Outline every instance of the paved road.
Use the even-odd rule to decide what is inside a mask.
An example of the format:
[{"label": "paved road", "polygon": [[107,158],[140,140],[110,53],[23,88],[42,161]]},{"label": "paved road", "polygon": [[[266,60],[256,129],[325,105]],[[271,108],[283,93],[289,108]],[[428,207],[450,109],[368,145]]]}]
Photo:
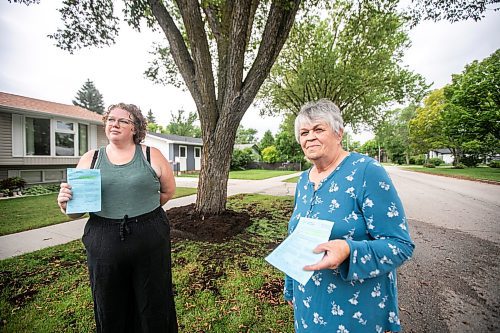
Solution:
[{"label": "paved road", "polygon": [[408,218],[432,224],[436,226],[463,231],[480,238],[500,244],[500,186],[489,184],[458,179],[431,175],[403,170],[396,167],[386,167],[400,195]]},{"label": "paved road", "polygon": [[387,168],[404,204],[410,226],[410,231],[416,246],[413,258],[398,271],[400,310],[400,316],[405,333],[436,332],[450,333],[479,332],[500,332],[500,263],[498,259],[500,255],[500,186],[404,171],[394,167]]}]

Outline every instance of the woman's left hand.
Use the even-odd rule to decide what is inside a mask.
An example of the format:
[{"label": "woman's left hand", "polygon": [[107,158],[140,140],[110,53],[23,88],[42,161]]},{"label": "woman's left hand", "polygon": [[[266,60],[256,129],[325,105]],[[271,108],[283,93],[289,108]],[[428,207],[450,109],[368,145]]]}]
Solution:
[{"label": "woman's left hand", "polygon": [[313,271],[325,269],[334,269],[338,268],[343,261],[349,257],[350,253],[350,249],[348,243],[344,240],[340,240],[336,239],[319,245],[313,250],[314,253],[318,253],[325,252],[324,256],[318,263],[311,265],[306,265],[303,269],[307,271]]}]

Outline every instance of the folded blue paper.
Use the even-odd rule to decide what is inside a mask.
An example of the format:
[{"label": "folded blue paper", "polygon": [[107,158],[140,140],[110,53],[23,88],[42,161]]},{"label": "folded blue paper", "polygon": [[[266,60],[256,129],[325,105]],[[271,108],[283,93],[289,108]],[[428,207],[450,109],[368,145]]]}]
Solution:
[{"label": "folded blue paper", "polygon": [[315,254],[312,250],[318,245],[328,241],[334,224],[332,221],[308,218],[301,218],[294,231],[272,252],[264,259],[289,276],[303,285],[311,278],[314,272],[302,270],[304,266],[314,264],[322,259],[324,253]]},{"label": "folded blue paper", "polygon": [[72,195],[72,199],[68,201],[66,211],[67,214],[92,212],[97,212],[101,210],[101,175],[99,169],[85,169],[67,168],[67,182],[71,185]]}]

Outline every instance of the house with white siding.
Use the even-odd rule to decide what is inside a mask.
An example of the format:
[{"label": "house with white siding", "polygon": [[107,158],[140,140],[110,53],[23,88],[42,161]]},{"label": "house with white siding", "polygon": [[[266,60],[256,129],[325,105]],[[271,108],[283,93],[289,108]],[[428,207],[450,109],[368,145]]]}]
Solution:
[{"label": "house with white siding", "polygon": [[76,166],[81,156],[89,150],[108,144],[104,131],[102,115],[77,106],[58,103],[22,96],[0,92],[0,179],[19,176],[26,180],[28,184],[57,183],[66,179],[66,169]]}]

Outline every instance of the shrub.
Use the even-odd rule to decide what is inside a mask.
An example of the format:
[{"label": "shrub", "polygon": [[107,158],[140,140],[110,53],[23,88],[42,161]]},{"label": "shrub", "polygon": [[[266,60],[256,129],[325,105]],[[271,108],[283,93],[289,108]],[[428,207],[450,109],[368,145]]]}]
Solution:
[{"label": "shrub", "polygon": [[437,167],[433,164],[429,163],[425,163],[424,165],[423,163],[423,167],[428,168],[433,168]]},{"label": "shrub", "polygon": [[489,162],[488,166],[492,168],[500,168],[500,160],[493,160]]},{"label": "shrub", "polygon": [[57,192],[59,191],[59,185],[55,184],[50,184],[52,185],[34,185],[27,188],[23,190],[23,194],[26,195],[36,195],[47,194]]},{"label": "shrub", "polygon": [[427,163],[432,164],[436,166],[438,166],[442,164],[443,162],[443,160],[437,157],[433,157],[435,158],[430,158],[427,162]]},{"label": "shrub", "polygon": [[14,192],[14,190],[20,189],[21,190],[26,186],[26,182],[23,178],[19,177],[10,177],[12,178],[7,178],[0,181],[0,189],[1,189],[3,193],[7,193],[9,196],[13,196]]},{"label": "shrub", "polygon": [[455,169],[463,169],[467,166],[463,165],[465,164],[459,163],[455,165],[452,167]]},{"label": "shrub", "polygon": [[253,161],[253,154],[251,150],[252,149],[247,148],[242,150],[236,148],[233,152],[230,167],[231,170],[244,170],[247,165],[251,162]]},{"label": "shrub", "polygon": [[476,167],[481,161],[481,160],[478,156],[474,155],[465,155],[467,156],[462,156],[460,160],[465,166],[470,167]]},{"label": "shrub", "polygon": [[270,163],[274,163],[278,162],[279,158],[279,154],[277,150],[276,146],[272,145],[273,146],[266,147],[266,148],[262,150],[262,158],[264,162]]},{"label": "shrub", "polygon": [[409,162],[411,164],[419,165],[423,165],[425,162],[425,157],[421,155],[417,155],[415,156],[411,156]]}]

